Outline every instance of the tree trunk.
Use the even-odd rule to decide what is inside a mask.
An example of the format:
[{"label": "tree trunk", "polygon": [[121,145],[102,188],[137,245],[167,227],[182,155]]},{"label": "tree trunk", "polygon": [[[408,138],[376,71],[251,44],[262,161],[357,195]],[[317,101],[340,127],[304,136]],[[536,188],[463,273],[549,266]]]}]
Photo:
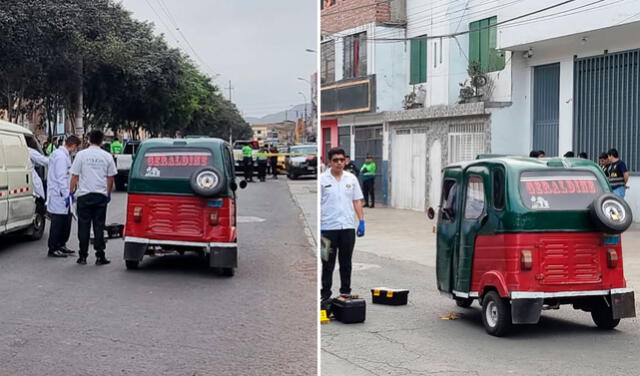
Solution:
[{"label": "tree trunk", "polygon": [[72,122],[73,128],[72,133],[80,137],[84,135],[85,128],[84,125],[84,114],[83,91],[84,86],[83,73],[83,59],[81,56],[78,60],[76,68],[75,86],[73,96]]}]

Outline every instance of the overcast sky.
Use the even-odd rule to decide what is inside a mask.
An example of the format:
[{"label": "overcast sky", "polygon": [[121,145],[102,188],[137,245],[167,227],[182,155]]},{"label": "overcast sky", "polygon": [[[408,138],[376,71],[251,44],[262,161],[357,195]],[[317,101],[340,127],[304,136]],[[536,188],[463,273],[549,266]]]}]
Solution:
[{"label": "overcast sky", "polygon": [[[203,71],[211,75],[220,74],[215,81],[228,98],[227,86],[232,80],[232,98],[245,116],[259,116],[280,111],[304,102],[303,96],[297,92],[303,92],[309,102],[309,84],[296,78],[302,77],[308,80],[317,69],[316,54],[304,51],[308,49],[317,50],[317,14],[318,0],[281,0],[277,1],[259,0],[121,0],[124,6],[133,12],[135,18],[154,22],[157,33],[163,33],[171,46],[178,47],[190,55]],[[205,63],[201,63],[175,29],[170,16]],[[166,5],[168,12],[164,13],[162,5]]]}]

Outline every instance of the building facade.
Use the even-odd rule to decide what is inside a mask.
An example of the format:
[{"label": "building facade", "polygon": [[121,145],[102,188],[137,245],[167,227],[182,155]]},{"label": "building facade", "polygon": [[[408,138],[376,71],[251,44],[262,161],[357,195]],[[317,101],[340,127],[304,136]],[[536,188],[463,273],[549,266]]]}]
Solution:
[{"label": "building facade", "polygon": [[[330,145],[339,145],[359,156],[358,147],[379,147],[385,173],[380,184],[383,202],[395,207],[418,210],[437,206],[440,192],[440,171],[446,164],[473,158],[482,153],[528,155],[531,150],[544,150],[547,156],[557,156],[569,151],[586,152],[593,161],[600,152],[615,146],[633,173],[627,198],[633,209],[640,209],[640,181],[635,175],[640,165],[640,123],[637,117],[640,110],[640,43],[635,36],[640,29],[640,8],[631,1],[597,3],[581,0],[564,4],[549,0],[530,2],[498,1],[490,2],[473,0],[428,2],[417,0],[403,2],[406,24],[393,27],[370,18],[385,12],[371,12],[367,23],[360,24],[367,13],[359,8],[357,16],[347,16],[344,10],[366,6],[364,1],[336,0],[334,6],[342,6],[343,14],[335,10],[333,16],[342,15],[343,28],[322,19],[323,39],[323,56],[335,56],[335,60],[323,59],[321,77],[338,88],[350,82],[345,77],[344,61],[350,61],[349,36],[367,33],[367,72],[376,81],[371,85],[376,103],[366,112],[327,114],[322,100],[322,124],[323,150]],[[344,110],[335,104],[331,109]]]}]

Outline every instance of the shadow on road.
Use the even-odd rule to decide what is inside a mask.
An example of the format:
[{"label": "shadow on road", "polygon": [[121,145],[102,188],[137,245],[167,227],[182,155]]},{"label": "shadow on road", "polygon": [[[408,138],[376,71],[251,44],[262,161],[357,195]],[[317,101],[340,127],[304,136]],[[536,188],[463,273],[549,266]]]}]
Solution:
[{"label": "shadow on road", "polygon": [[[610,331],[598,329],[595,325],[587,325],[564,319],[555,317],[545,316],[544,311],[538,324],[524,325],[513,325],[507,337],[513,340],[550,339],[554,337],[581,336],[592,338],[595,332],[604,338],[609,338],[612,336],[624,335],[624,332],[617,330]],[[458,319],[470,330],[476,330],[480,332],[484,332],[484,327],[482,322],[481,311],[480,307],[473,307],[468,309],[461,311]],[[590,313],[586,312],[582,312],[586,318],[590,319]]]},{"label": "shadow on road", "polygon": [[156,274],[179,275],[194,274],[214,278],[227,279],[230,277],[224,277],[215,273],[213,268],[209,267],[207,258],[192,253],[188,253],[184,255],[174,254],[170,254],[158,256],[145,256],[139,266],[139,269],[130,271],[134,273],[147,274]]}]

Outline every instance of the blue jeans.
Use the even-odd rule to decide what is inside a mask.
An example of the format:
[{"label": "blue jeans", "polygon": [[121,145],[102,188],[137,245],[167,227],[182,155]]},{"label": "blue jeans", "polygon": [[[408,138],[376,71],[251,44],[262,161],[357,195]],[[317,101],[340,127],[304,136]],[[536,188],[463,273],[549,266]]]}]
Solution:
[{"label": "blue jeans", "polygon": [[624,198],[625,196],[626,188],[623,186],[621,186],[614,189],[613,190],[613,194],[614,194],[620,197],[620,198]]}]

